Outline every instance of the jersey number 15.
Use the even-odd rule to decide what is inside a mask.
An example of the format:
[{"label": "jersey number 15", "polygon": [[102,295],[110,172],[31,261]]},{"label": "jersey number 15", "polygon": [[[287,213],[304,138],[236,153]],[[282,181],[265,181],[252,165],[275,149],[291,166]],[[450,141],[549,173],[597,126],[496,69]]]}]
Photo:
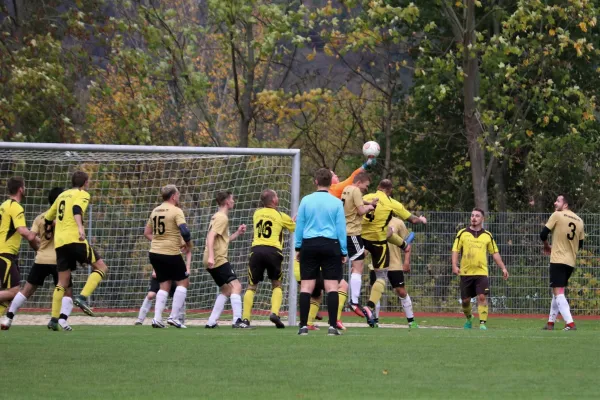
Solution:
[{"label": "jersey number 15", "polygon": [[165,216],[155,216],[152,218],[153,222],[153,234],[156,235],[161,235],[165,233],[165,225],[164,220]]}]

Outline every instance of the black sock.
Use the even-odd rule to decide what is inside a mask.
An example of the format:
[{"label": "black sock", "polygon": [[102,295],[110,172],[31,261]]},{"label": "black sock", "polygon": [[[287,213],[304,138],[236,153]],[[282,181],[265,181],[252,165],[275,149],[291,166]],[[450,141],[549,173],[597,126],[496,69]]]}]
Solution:
[{"label": "black sock", "polygon": [[373,302],[369,300],[367,303],[367,305],[371,310],[375,310],[376,306]]},{"label": "black sock", "polygon": [[10,312],[7,312],[6,316],[8,316],[6,317],[12,320],[14,317],[14,313]]},{"label": "black sock", "polygon": [[410,323],[414,321],[414,318],[407,318],[408,323]]},{"label": "black sock", "polygon": [[67,320],[68,318],[69,317],[65,314],[63,314],[61,313],[59,317],[59,319],[62,319]]},{"label": "black sock", "polygon": [[301,292],[300,295],[300,327],[308,326],[307,325],[308,317],[310,309],[310,293]]},{"label": "black sock", "polygon": [[337,316],[339,304],[339,295],[336,291],[328,292],[327,303],[329,319],[329,325],[333,327],[337,327]]}]

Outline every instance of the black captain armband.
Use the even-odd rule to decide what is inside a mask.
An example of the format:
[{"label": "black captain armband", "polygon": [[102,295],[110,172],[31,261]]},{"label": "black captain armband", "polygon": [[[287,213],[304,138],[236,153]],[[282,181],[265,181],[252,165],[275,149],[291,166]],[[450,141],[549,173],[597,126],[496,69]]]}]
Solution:
[{"label": "black captain armband", "polygon": [[78,205],[76,205],[72,207],[73,215],[83,215],[83,211],[81,207]]},{"label": "black captain armband", "polygon": [[182,237],[186,243],[190,241],[191,239],[191,234],[187,226],[188,225],[184,223],[184,224],[179,225],[179,229]]},{"label": "black captain armband", "polygon": [[542,241],[546,241],[547,240],[550,233],[551,233],[550,229],[548,229],[545,225],[544,227],[540,234],[540,238]]},{"label": "black captain armband", "polygon": [[55,221],[50,221],[46,219],[44,220],[45,224],[45,230],[46,232],[54,230],[53,229],[53,222]]}]

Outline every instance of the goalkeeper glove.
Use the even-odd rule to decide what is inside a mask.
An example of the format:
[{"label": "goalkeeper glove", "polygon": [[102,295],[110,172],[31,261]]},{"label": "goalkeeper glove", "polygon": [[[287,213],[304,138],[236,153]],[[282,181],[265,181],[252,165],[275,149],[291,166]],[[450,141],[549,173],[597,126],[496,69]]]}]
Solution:
[{"label": "goalkeeper glove", "polygon": [[373,158],[369,158],[362,166],[362,168],[366,170],[376,165],[376,160],[373,156]]}]

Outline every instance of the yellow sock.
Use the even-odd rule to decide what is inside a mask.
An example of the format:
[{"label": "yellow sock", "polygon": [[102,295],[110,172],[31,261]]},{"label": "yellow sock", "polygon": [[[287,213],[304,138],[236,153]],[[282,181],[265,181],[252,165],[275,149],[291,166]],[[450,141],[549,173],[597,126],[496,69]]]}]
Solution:
[{"label": "yellow sock", "polygon": [[282,293],[282,288],[280,287],[276,287],[272,290],[271,303],[271,313],[278,315],[281,307],[283,294]]},{"label": "yellow sock", "polygon": [[462,304],[462,309],[464,314],[467,319],[470,319],[472,316],[471,308],[471,304],[467,302],[466,306],[464,303],[460,303]]},{"label": "yellow sock", "polygon": [[57,285],[53,293],[52,302],[52,310],[51,317],[54,318],[58,319],[60,316],[60,312],[62,304],[62,300],[64,296],[65,292],[65,290],[62,286],[58,285]]},{"label": "yellow sock", "polygon": [[4,313],[8,307],[9,306],[8,303],[6,303],[2,302],[1,304],[0,302],[0,315],[4,315]]},{"label": "yellow sock", "polygon": [[250,321],[252,312],[254,296],[255,296],[255,290],[247,289],[244,295],[243,300],[243,314],[242,318],[247,320]]},{"label": "yellow sock", "polygon": [[81,290],[81,295],[87,298],[92,294],[97,287],[100,282],[104,279],[105,273],[99,270],[95,270],[90,274],[84,287],[82,291]]},{"label": "yellow sock", "polygon": [[320,307],[320,303],[316,301],[311,299],[308,320],[308,325],[310,326],[314,325],[314,322],[317,315]]},{"label": "yellow sock", "polygon": [[482,305],[478,305],[478,310],[480,323],[485,323],[487,322],[488,314],[488,307],[487,305],[483,306]]},{"label": "yellow sock", "polygon": [[385,288],[385,281],[382,279],[377,279],[373,285],[371,289],[371,293],[370,295],[369,302],[372,302],[373,304],[377,304],[380,300],[384,292]]},{"label": "yellow sock", "polygon": [[337,320],[340,321],[341,319],[341,315],[345,305],[346,301],[348,297],[347,293],[343,291],[338,291],[339,299],[339,305],[338,309]]}]

